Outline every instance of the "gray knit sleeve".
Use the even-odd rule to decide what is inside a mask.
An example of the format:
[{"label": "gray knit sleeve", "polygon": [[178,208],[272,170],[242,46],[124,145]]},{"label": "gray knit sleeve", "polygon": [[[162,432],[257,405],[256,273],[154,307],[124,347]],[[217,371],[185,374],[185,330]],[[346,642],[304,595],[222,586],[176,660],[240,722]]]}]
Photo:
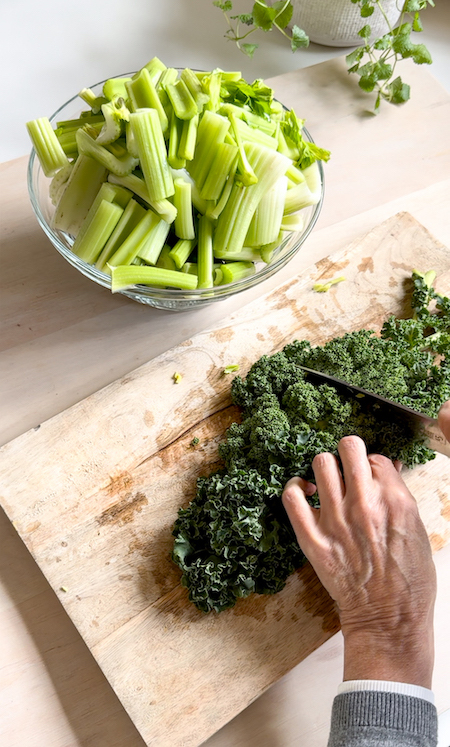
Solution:
[{"label": "gray knit sleeve", "polygon": [[332,713],[330,735],[327,747],[437,747],[437,712],[434,705],[423,699],[392,692],[358,691],[338,695],[334,698]]}]

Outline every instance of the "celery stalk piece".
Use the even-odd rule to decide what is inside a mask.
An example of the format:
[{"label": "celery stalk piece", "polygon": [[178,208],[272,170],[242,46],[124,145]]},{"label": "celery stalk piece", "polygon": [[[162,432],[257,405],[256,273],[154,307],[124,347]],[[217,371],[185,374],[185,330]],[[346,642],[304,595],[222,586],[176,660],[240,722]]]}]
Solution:
[{"label": "celery stalk piece", "polygon": [[144,180],[151,200],[161,200],[173,195],[174,191],[172,174],[167,159],[167,152],[159,116],[156,109],[140,109],[130,115],[131,126],[136,142],[141,168],[144,176]]},{"label": "celery stalk piece", "polygon": [[155,56],[144,66],[148,71],[150,75],[152,82],[156,86],[162,74],[167,68],[167,67],[159,58]]},{"label": "celery stalk piece", "polygon": [[168,244],[164,244],[155,266],[158,267],[169,270],[174,271],[178,269],[176,266],[174,261],[170,255],[171,248]]},{"label": "celery stalk piece", "polygon": [[281,226],[281,230],[290,232],[303,230],[304,224],[304,220],[303,215],[299,212],[287,215],[283,215]]},{"label": "celery stalk piece", "polygon": [[125,135],[127,151],[134,157],[139,160],[139,156],[137,146],[132,130],[129,120],[125,126]]},{"label": "celery stalk piece", "polygon": [[199,120],[199,116],[198,114],[190,119],[184,121],[178,148],[178,156],[186,161],[191,160],[194,158],[198,127]]},{"label": "celery stalk piece", "polygon": [[234,115],[236,127],[243,142],[257,142],[265,146],[274,150],[278,150],[278,141],[277,139],[254,127],[249,126],[246,122],[238,118]]},{"label": "celery stalk piece", "polygon": [[179,178],[183,179],[191,184],[192,198],[192,203],[195,209],[201,214],[205,214],[210,205],[210,202],[203,199],[200,195],[197,185],[189,173],[185,170],[173,170],[172,173],[174,179]]},{"label": "celery stalk piece", "polygon": [[181,268],[181,272],[198,276],[198,267],[197,263],[190,262],[186,262]]},{"label": "celery stalk piece", "polygon": [[249,246],[258,247],[275,241],[279,234],[283,217],[287,188],[287,176],[282,176],[277,181],[263,196],[260,201],[252,218],[245,241]]},{"label": "celery stalk piece", "polygon": [[117,77],[115,78],[111,78],[106,81],[103,86],[103,93],[106,98],[110,101],[116,98],[116,97],[120,97],[126,100],[128,95],[126,87],[126,82],[132,79],[129,77]]},{"label": "celery stalk piece", "polygon": [[230,127],[230,120],[206,109],[203,115],[198,126],[197,141],[194,158],[187,165],[187,169],[196,183],[199,190],[201,190],[210,168],[215,155],[218,144],[224,141],[225,136]]},{"label": "celery stalk piece", "polygon": [[179,78],[176,82],[168,84],[164,87],[177,117],[182,120],[186,120],[190,119],[198,113],[198,107],[186,84],[182,78]]},{"label": "celery stalk piece", "polygon": [[227,203],[231,193],[231,191],[235,182],[235,176],[237,168],[238,159],[236,158],[219,199],[214,205],[212,202],[206,211],[206,215],[213,220],[217,220]]},{"label": "celery stalk piece", "polygon": [[152,79],[151,75],[148,69],[144,67],[129,81],[125,85],[134,111],[143,108],[152,108],[157,110],[159,116],[163,133],[166,133],[169,123],[168,118],[157,92],[156,87]]},{"label": "celery stalk piece", "polygon": [[107,264],[111,267],[115,267],[121,265],[129,265],[138,255],[138,253],[145,242],[149,233],[158,221],[158,217],[151,210],[147,210],[134,228],[110,258]]},{"label": "celery stalk piece", "polygon": [[112,174],[108,174],[108,181],[115,184],[119,184],[131,191],[145,202],[168,223],[172,223],[176,217],[177,211],[173,203],[166,199],[157,201],[150,199],[144,180],[135,174],[130,174],[123,177],[118,177]]},{"label": "celery stalk piece", "polygon": [[102,105],[101,110],[105,120],[104,124],[96,139],[96,143],[103,145],[111,143],[119,138],[123,133],[125,129],[125,123],[129,121],[129,111],[122,98],[117,98],[112,101]]},{"label": "celery stalk piece", "polygon": [[223,273],[221,267],[215,267],[213,271],[213,286],[217,286],[222,284],[223,282]]},{"label": "celery stalk piece", "polygon": [[106,180],[107,172],[104,166],[88,156],[80,155],[76,160],[68,180],[67,185],[58,202],[52,221],[52,227],[72,235],[76,236],[102,184]]},{"label": "celery stalk piece", "polygon": [[79,92],[78,96],[90,106],[94,114],[97,114],[101,109],[101,105],[108,100],[103,96],[99,97],[89,88],[84,88]]},{"label": "celery stalk piece", "polygon": [[214,253],[217,258],[221,258],[221,253],[233,251],[237,253],[242,249],[252,217],[262,197],[284,174],[289,164],[289,160],[279,153],[255,143],[246,143],[245,148],[248,161],[258,180],[256,184],[245,186],[235,183],[232,188],[230,196],[218,219],[214,239]]},{"label": "celery stalk piece", "polygon": [[78,232],[72,250],[77,254],[77,248],[83,238],[89,227],[90,223],[94,218],[100,204],[104,201],[117,204],[120,208],[124,209],[132,197],[132,193],[120,186],[114,185],[104,181],[95,197],[87,215]]},{"label": "celery stalk piece", "polygon": [[178,71],[174,68],[170,67],[163,70],[158,83],[158,88],[166,89],[166,86],[175,83],[178,77]]},{"label": "celery stalk piece", "polygon": [[238,147],[225,143],[219,143],[208,174],[200,191],[200,196],[207,200],[218,200],[221,194],[235,162],[238,160]]},{"label": "celery stalk piece", "polygon": [[97,259],[117,224],[123,212],[123,208],[112,202],[103,199],[92,217],[86,230],[80,238],[80,233],[77,237],[72,247],[72,251],[81,259],[90,264],[94,263]]},{"label": "celery stalk piece", "polygon": [[239,253],[233,252],[222,252],[220,259],[234,261],[252,262],[256,262],[261,261],[260,247],[256,247],[244,246]]},{"label": "celery stalk piece", "polygon": [[100,125],[100,129],[104,122],[104,117],[102,113],[94,114],[91,112],[85,111],[87,112],[82,112],[81,116],[78,118],[67,120],[60,120],[56,122],[56,133],[58,134],[64,132],[76,131],[78,128],[88,124],[92,126]]},{"label": "celery stalk piece", "polygon": [[205,105],[205,109],[210,111],[215,112],[219,109],[222,102],[221,95],[222,71],[218,70],[215,70],[203,76],[201,80],[202,90],[208,95],[209,99]]},{"label": "celery stalk piece", "polygon": [[210,219],[205,216],[200,216],[198,223],[198,242],[197,253],[198,275],[198,288],[213,288],[213,270],[214,266],[213,245],[213,234],[214,230],[213,223]]},{"label": "celery stalk piece", "polygon": [[181,139],[183,124],[182,120],[178,119],[174,111],[172,113],[169,133],[168,156],[168,162],[172,169],[183,169],[185,165],[185,159],[180,158],[179,153],[179,143]]},{"label": "celery stalk piece", "polygon": [[309,166],[302,170],[305,179],[313,195],[318,195],[320,199],[320,196],[322,186],[319,168],[317,161]]},{"label": "celery stalk piece", "polygon": [[62,193],[61,190],[65,189],[66,184],[69,178],[73,168],[74,164],[69,162],[69,163],[58,171],[52,178],[49,187],[49,196],[51,200],[53,205],[57,205],[59,198]]},{"label": "celery stalk piece", "polygon": [[54,176],[58,170],[68,165],[68,159],[61,146],[49,120],[47,117],[43,117],[27,122],[26,126],[31,140],[36,152],[40,164],[45,176],[50,177]]},{"label": "celery stalk piece", "polygon": [[132,198],[126,206],[122,215],[114,230],[105,245],[95,264],[96,268],[109,274],[109,270],[107,264],[113,255],[124,242],[134,229],[146,213],[146,209]]},{"label": "celery stalk piece", "polygon": [[170,249],[170,255],[175,265],[176,269],[180,270],[185,265],[197,242],[197,239],[189,240],[183,239],[179,239],[174,246]]},{"label": "celery stalk piece", "polygon": [[250,262],[244,262],[241,261],[237,262],[231,262],[228,264],[221,265],[222,277],[222,284],[227,284],[235,282],[247,277],[255,274],[256,270],[254,263]]},{"label": "celery stalk piece", "polygon": [[285,232],[280,231],[280,233],[275,241],[274,241],[269,244],[260,247],[259,249],[262,261],[268,264],[272,261],[275,251],[281,244],[285,236]]},{"label": "celery stalk piece", "polygon": [[198,112],[202,112],[209,99],[209,95],[205,93],[198,78],[192,70],[186,67],[181,73],[180,78],[184,83],[188,89],[197,106]]},{"label": "celery stalk piece", "polygon": [[174,228],[176,236],[181,239],[194,239],[195,237],[192,202],[192,188],[190,183],[180,178],[175,178],[174,183],[175,191],[173,197],[173,203],[178,212],[174,222]]},{"label": "celery stalk piece", "polygon": [[229,118],[233,135],[237,144],[239,153],[237,174],[240,182],[245,186],[249,186],[257,182],[257,177],[248,160],[242,139],[239,130],[238,121],[234,114],[231,111]]},{"label": "celery stalk piece", "polygon": [[125,157],[119,158],[111,153],[105,146],[97,144],[95,140],[83,129],[79,129],[76,134],[77,141],[79,152],[96,160],[107,169],[117,176],[123,176],[129,174],[138,164],[138,160],[129,154]]},{"label": "celery stalk piece", "polygon": [[143,241],[138,248],[137,256],[148,264],[155,265],[159,257],[168,235],[170,227],[168,223],[153,213],[153,220],[147,232]]},{"label": "celery stalk piece", "polygon": [[308,206],[315,204],[320,200],[320,191],[314,195],[310,190],[306,181],[306,180],[287,190],[286,194],[284,211],[285,215],[289,215]]},{"label": "celery stalk piece", "polygon": [[197,276],[189,273],[184,273],[176,271],[172,271],[157,267],[121,266],[111,268],[111,274],[112,278],[111,291],[114,293],[138,284],[160,287],[169,287],[185,290],[195,290],[197,287]]},{"label": "celery stalk piece", "polygon": [[289,166],[286,172],[286,176],[288,177],[289,183],[296,185],[301,183],[305,181],[305,177],[304,172],[292,163]]}]

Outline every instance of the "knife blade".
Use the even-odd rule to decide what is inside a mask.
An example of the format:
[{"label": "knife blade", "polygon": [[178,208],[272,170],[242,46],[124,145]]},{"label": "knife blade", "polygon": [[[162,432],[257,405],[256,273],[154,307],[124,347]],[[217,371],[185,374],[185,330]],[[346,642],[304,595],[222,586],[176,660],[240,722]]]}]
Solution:
[{"label": "knife blade", "polygon": [[389,416],[393,416],[403,422],[407,422],[414,433],[421,433],[426,437],[429,448],[450,458],[450,445],[439,427],[438,420],[404,405],[400,404],[360,387],[351,384],[341,379],[319,371],[302,366],[301,368],[306,374],[308,380],[317,383],[326,383],[344,393],[365,401],[365,405],[379,409]]}]

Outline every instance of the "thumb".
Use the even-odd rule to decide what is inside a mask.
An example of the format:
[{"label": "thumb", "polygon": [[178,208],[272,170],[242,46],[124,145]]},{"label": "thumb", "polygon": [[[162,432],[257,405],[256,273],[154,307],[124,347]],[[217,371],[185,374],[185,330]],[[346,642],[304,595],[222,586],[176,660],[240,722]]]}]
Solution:
[{"label": "thumb", "polygon": [[308,550],[311,543],[316,534],[319,511],[311,507],[306,499],[306,492],[310,493],[307,485],[312,485],[298,477],[293,477],[287,482],[283,491],[282,498],[283,505],[296,535],[297,540],[303,552],[308,556]]},{"label": "thumb", "polygon": [[438,422],[439,426],[448,442],[450,439],[450,401],[446,401],[441,407],[438,414]]}]

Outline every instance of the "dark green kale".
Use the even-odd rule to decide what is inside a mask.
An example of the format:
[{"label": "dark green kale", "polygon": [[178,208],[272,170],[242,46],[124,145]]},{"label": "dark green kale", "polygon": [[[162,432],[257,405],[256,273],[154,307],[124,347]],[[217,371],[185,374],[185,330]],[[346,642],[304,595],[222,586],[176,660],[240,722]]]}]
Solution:
[{"label": "dark green kale", "polygon": [[[221,611],[234,605],[237,599],[253,592],[271,594],[282,589],[289,575],[304,562],[280,500],[284,484],[295,474],[313,480],[312,461],[317,454],[326,451],[336,454],[339,441],[344,435],[357,434],[365,441],[369,452],[378,452],[412,467],[434,458],[436,453],[427,448],[424,438],[410,431],[406,424],[383,419],[367,409],[364,400],[348,397],[329,385],[315,385],[306,380],[301,366],[322,371],[433,416],[444,401],[450,398],[450,300],[436,293],[433,287],[434,273],[414,273],[411,319],[388,318],[378,336],[372,329],[352,332],[315,347],[305,340],[297,340],[272,356],[263,356],[252,366],[245,379],[237,376],[232,383],[232,400],[242,410],[242,422],[231,424],[219,449],[224,469],[199,481],[196,496],[187,508],[180,510],[173,531],[175,538],[173,559],[183,571],[182,584],[188,587],[190,599],[203,611]],[[310,501],[317,506],[315,495]]]}]

